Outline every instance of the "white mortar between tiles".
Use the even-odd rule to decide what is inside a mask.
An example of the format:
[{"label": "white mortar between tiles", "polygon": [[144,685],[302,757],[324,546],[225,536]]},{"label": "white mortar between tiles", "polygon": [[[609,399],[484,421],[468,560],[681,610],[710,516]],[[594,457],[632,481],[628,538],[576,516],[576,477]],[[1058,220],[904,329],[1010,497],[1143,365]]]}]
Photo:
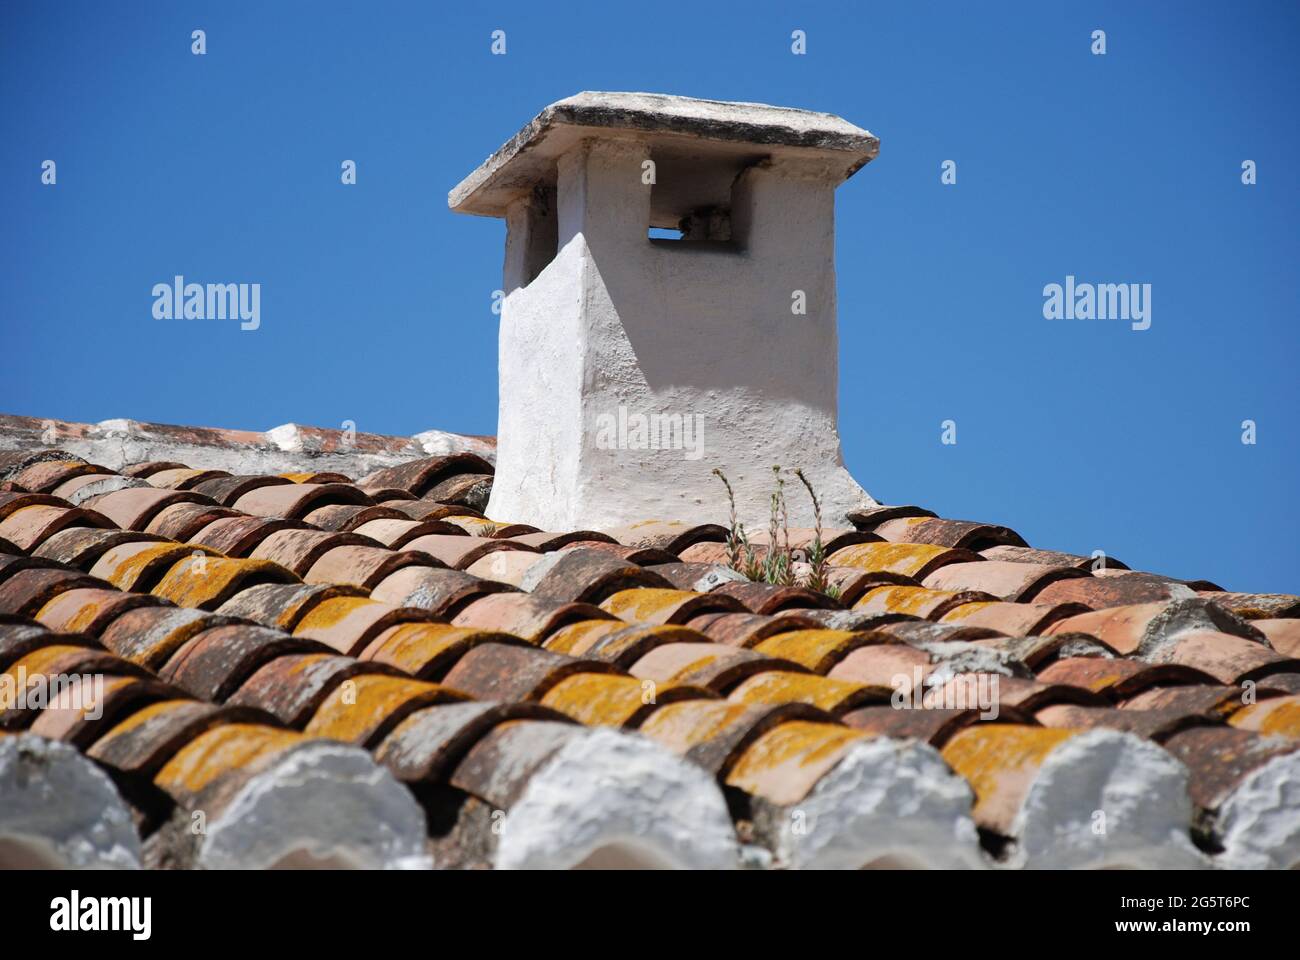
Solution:
[{"label": "white mortar between tiles", "polygon": [[1300,753],[1291,753],[1273,758],[1246,778],[1220,808],[1217,820],[1224,851],[1217,859],[1220,866],[1244,869],[1300,869]]},{"label": "white mortar between tiles", "polygon": [[27,865],[41,864],[61,868],[137,868],[140,864],[140,843],[129,812],[109,778],[100,769],[66,744],[31,735],[0,737],[0,846],[22,856]]},{"label": "white mortar between tiles", "polygon": [[532,779],[503,822],[493,865],[502,869],[568,869],[580,866],[616,865],[649,868],[735,869],[739,854],[734,828],[721,792],[708,773],[640,735],[598,728],[572,738]]},{"label": "white mortar between tiles", "polygon": [[[1065,741],[1048,755],[1039,770],[1012,827],[1017,843],[1011,866],[1056,869],[1081,868],[1202,869],[1210,865],[1190,840],[1192,805],[1187,792],[1189,774],[1186,767],[1162,747],[1132,734],[1110,730],[1091,730]],[[1094,832],[1094,813],[1104,811],[1105,833]]]},{"label": "white mortar between tiles", "polygon": [[779,842],[778,859],[794,869],[856,869],[877,865],[950,869],[981,868],[987,865],[971,815],[973,796],[966,782],[952,773],[936,750],[915,740],[902,740],[880,737],[856,744],[830,772],[824,775],[807,798],[789,809],[803,813],[799,834],[792,818],[786,825]]},{"label": "white mortar between tiles", "polygon": [[252,777],[214,820],[209,822],[196,865],[209,869],[259,869],[280,865],[309,862],[366,869],[427,868],[432,865],[426,850],[426,818],[411,793],[362,749],[323,741],[296,748],[276,764]]}]

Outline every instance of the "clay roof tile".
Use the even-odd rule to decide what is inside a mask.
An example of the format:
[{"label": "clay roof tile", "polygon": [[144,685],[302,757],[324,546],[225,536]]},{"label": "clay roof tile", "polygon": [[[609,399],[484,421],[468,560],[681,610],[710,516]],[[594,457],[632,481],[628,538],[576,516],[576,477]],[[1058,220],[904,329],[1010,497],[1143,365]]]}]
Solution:
[{"label": "clay roof tile", "polygon": [[115,526],[113,521],[96,510],[53,505],[29,505],[13,511],[0,522],[0,536],[23,551],[34,551],[46,540],[60,531],[70,527],[88,527],[111,528]]},{"label": "clay roof tile", "polygon": [[359,588],[346,585],[294,583],[265,583],[243,589],[217,608],[217,613],[226,617],[242,619],[262,625],[292,632],[302,618],[318,605],[328,600],[343,597],[365,597],[365,592]]},{"label": "clay roof tile", "polygon": [[772,635],[795,630],[818,629],[819,623],[800,614],[778,617],[744,613],[706,613],[693,618],[685,625],[703,633],[714,642],[743,647],[751,647]]},{"label": "clay roof tile", "polygon": [[260,541],[248,556],[252,559],[275,562],[301,577],[305,577],[318,560],[327,552],[341,546],[355,546],[378,547],[382,545],[369,537],[353,533],[345,534],[303,529],[285,529],[273,532]]},{"label": "clay roof tile", "polygon": [[258,710],[227,707],[185,699],[166,699],[142,707],[116,723],[87,748],[86,755],[123,772],[151,777],[184,746],[204,732],[222,724],[266,722],[269,716]]},{"label": "clay roof tile", "polygon": [[146,542],[160,542],[162,538],[155,535],[132,531],[125,531],[92,527],[72,527],[54,534],[32,552],[33,557],[42,558],[64,565],[88,571],[103,553],[122,544]]},{"label": "clay roof tile", "polygon": [[727,529],[717,524],[688,524],[677,521],[647,520],[614,529],[606,530],[607,534],[624,546],[660,550],[675,555],[690,545],[702,541],[726,541]]},{"label": "clay roof tile", "polygon": [[669,589],[672,585],[659,574],[634,564],[620,560],[608,553],[597,550],[576,548],[559,552],[554,562],[532,588],[531,592],[534,597],[555,602],[580,602],[598,604],[620,591],[640,587]]},{"label": "clay roof tile", "polygon": [[232,515],[211,521],[188,537],[176,537],[193,544],[209,547],[228,557],[247,558],[269,537],[282,531],[304,531],[308,529],[304,523],[280,518],[271,518],[241,515]]},{"label": "clay roof tile", "polygon": [[331,547],[317,558],[302,579],[309,583],[331,583],[352,585],[370,590],[399,570],[409,567],[440,567],[440,560],[424,552],[415,550],[391,551],[386,548],[352,544],[344,544]]},{"label": "clay roof tile", "polygon": [[13,614],[31,617],[59,594],[70,590],[88,588],[108,588],[108,584],[101,580],[72,569],[39,567],[24,569],[4,579],[0,586],[0,614]]},{"label": "clay roof tile", "polygon": [[371,591],[371,598],[399,606],[418,607],[429,611],[438,617],[450,619],[456,616],[467,606],[477,600],[494,593],[509,592],[511,588],[505,584],[479,578],[465,572],[424,566],[408,566],[391,573],[377,584]]},{"label": "clay roof tile", "polygon": [[477,646],[486,643],[507,644],[524,644],[522,640],[509,634],[434,623],[405,623],[389,627],[373,639],[359,654],[360,660],[390,665],[420,679],[440,682],[465,653]]},{"label": "clay roof tile", "polygon": [[276,564],[265,561],[204,556],[194,556],[192,551],[190,556],[176,561],[150,592],[179,606],[210,610],[214,610],[240,591],[261,583],[293,583],[299,580],[293,573]]},{"label": "clay roof tile", "polygon": [[348,679],[371,674],[397,676],[400,672],[383,664],[365,662],[329,653],[301,653],[278,656],[265,663],[243,681],[242,685],[227,699],[227,706],[244,706],[265,711],[287,726],[300,729],[310,720],[327,696]]},{"label": "clay roof tile", "polygon": [[447,686],[480,700],[515,701],[538,701],[561,680],[576,673],[614,673],[615,668],[600,661],[570,657],[534,647],[496,643],[486,643],[467,650],[442,681]]},{"label": "clay roof tile", "polygon": [[326,696],[304,728],[306,735],[327,737],[369,748],[374,747],[404,719],[420,708],[437,704],[457,702],[466,698],[456,691],[434,684],[407,678],[371,672],[350,677]]},{"label": "clay roof tile", "polygon": [[406,551],[418,551],[434,557],[443,564],[451,568],[463,570],[488,553],[499,550],[529,550],[522,543],[463,535],[449,535],[433,534],[420,536],[410,541],[402,548]]},{"label": "clay roof tile", "polygon": [[719,644],[698,642],[673,642],[656,645],[627,669],[632,676],[662,685],[689,684],[724,693],[756,674],[774,670],[804,672],[805,668],[791,660],[770,656],[751,650]]},{"label": "clay roof tile", "polygon": [[466,605],[451,619],[454,625],[486,630],[499,630],[540,645],[554,632],[565,625],[582,620],[614,619],[600,608],[581,603],[553,603],[527,594],[501,592],[479,597]]},{"label": "clay roof tile", "polygon": [[202,631],[231,622],[228,618],[196,609],[166,606],[133,609],[116,618],[104,631],[99,638],[104,647],[129,661],[156,671],[182,646],[191,638]]},{"label": "clay roof tile", "polygon": [[923,585],[930,589],[956,591],[963,590],[984,592],[1007,601],[1029,602],[1047,585],[1058,581],[1088,576],[1088,574],[1071,567],[1055,566],[982,559],[977,562],[949,564],[942,567],[922,579]]},{"label": "clay roof tile", "polygon": [[601,609],[630,622],[650,624],[669,624],[682,625],[700,614],[710,612],[744,612],[745,608],[740,602],[730,597],[667,589],[639,588],[620,591],[609,596],[599,605]]},{"label": "clay roof tile", "polygon": [[492,474],[493,470],[488,462],[470,452],[411,461],[397,466],[378,470],[362,478],[358,483],[363,487],[393,487],[406,490],[422,498],[428,489],[443,479],[461,474]]},{"label": "clay roof tile", "polygon": [[210,498],[215,502],[224,506],[233,507],[236,501],[246,494],[261,487],[286,485],[289,481],[278,476],[255,475],[223,475],[205,477],[193,484],[192,489]]},{"label": "clay roof tile", "polygon": [[[396,726],[375,749],[375,757],[400,779],[409,782],[445,782],[475,744],[495,728],[505,723],[522,720],[546,720],[555,723],[570,723],[562,714],[538,704],[524,703],[501,703],[477,701],[426,707],[413,713]],[[463,782],[471,782],[471,770],[466,769]]]},{"label": "clay roof tile", "polygon": [[211,702],[222,702],[264,663],[279,656],[290,653],[325,652],[325,645],[264,627],[244,624],[228,624],[201,631],[183,644],[158,671],[160,677],[199,699]]},{"label": "clay roof tile", "polygon": [[326,599],[316,604],[299,618],[293,629],[293,636],[316,641],[345,655],[356,656],[377,637],[392,626],[404,623],[429,623],[433,618],[428,612],[417,608],[398,607],[363,597],[340,596]]},{"label": "clay roof tile", "polygon": [[146,486],[118,490],[95,497],[87,501],[87,506],[107,517],[117,526],[123,529],[144,530],[149,522],[164,508],[178,503],[216,504],[211,499],[195,492],[166,490]]},{"label": "clay roof tile", "polygon": [[641,732],[675,752],[688,758],[716,776],[725,777],[745,751],[768,731],[790,722],[834,723],[834,718],[827,712],[805,703],[768,704],[754,705],[729,701],[693,700],[666,705],[654,712],[640,727]]},{"label": "clay roof tile", "polygon": [[146,532],[168,539],[182,541],[191,539],[210,526],[221,520],[238,516],[234,510],[213,504],[182,502],[165,506],[143,527]]},{"label": "clay roof tile", "polygon": [[1016,532],[1006,527],[961,520],[953,520],[934,517],[907,517],[888,520],[875,526],[872,531],[889,542],[927,544],[952,548],[963,548],[976,551],[1002,544],[1024,547],[1026,543]]},{"label": "clay roof tile", "polygon": [[325,484],[287,484],[262,486],[242,494],[231,506],[235,509],[252,515],[293,519],[300,519],[312,511],[328,504],[346,504],[371,505],[371,500],[358,488],[350,484],[329,483]]}]

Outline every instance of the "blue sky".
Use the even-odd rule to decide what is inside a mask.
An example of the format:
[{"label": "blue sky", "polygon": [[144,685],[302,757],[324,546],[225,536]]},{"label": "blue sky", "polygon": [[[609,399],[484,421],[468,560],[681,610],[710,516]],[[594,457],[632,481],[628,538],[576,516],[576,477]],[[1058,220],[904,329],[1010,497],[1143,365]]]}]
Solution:
[{"label": "blue sky", "polygon": [[[5,3],[0,11],[0,412],[87,421],[112,417],[262,430],[289,421],[402,435],[432,428],[492,434],[496,415],[496,323],[490,295],[500,284],[503,224],[449,213],[445,192],[545,104],[585,89],[642,90],[804,107],[838,113],[882,138],[880,157],[840,189],[837,202],[842,437],[849,469],[879,499],[1012,526],[1034,545],[1087,553],[1100,548],[1138,568],[1216,580],[1231,589],[1300,592],[1298,300],[1300,8],[1289,2],[711,4],[494,3],[481,9],[430,3]],[[154,320],[150,289],[173,277],[262,283],[262,326]],[[1122,321],[1045,321],[1042,288],[1070,274],[1082,281],[1152,283],[1152,328],[1137,333]],[[358,162],[357,185],[339,184],[342,160]],[[807,55],[791,55],[792,29],[807,31]],[[492,30],[506,30],[507,55],[489,53]],[[194,28],[207,31],[207,55],[189,52]],[[57,185],[39,183],[43,160],[57,161]],[[1092,30],[1107,32],[1107,55],[1090,54]],[[940,184],[940,164],[957,161],[958,184]],[[939,442],[944,419],[957,422],[957,445]],[[1240,183],[1244,159],[1257,162],[1258,184]],[[1257,422],[1257,444],[1241,443],[1243,419]]]}]

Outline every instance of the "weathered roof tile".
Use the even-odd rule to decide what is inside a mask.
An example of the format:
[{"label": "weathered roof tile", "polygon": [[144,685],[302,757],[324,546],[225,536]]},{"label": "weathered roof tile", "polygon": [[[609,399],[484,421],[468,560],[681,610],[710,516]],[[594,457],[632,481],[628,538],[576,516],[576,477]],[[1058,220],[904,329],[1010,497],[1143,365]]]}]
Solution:
[{"label": "weathered roof tile", "polygon": [[610,618],[610,614],[589,604],[575,603],[553,603],[527,594],[502,592],[483,596],[466,605],[451,621],[454,625],[509,633],[540,645],[552,633],[565,625],[583,620]]},{"label": "weathered roof tile", "polygon": [[378,673],[364,673],[349,678],[326,696],[304,728],[306,735],[327,737],[369,748],[375,746],[406,717],[423,707],[466,699],[456,691],[431,683]]},{"label": "weathered roof tile", "polygon": [[371,598],[396,605],[426,609],[438,617],[452,618],[474,601],[491,594],[511,591],[508,585],[479,578],[465,572],[422,566],[408,566],[391,573],[373,587]]},{"label": "weathered roof tile", "polygon": [[342,596],[326,599],[315,605],[300,618],[293,629],[293,636],[314,640],[345,655],[356,656],[377,637],[392,626],[403,623],[427,623],[433,619],[428,612],[417,608],[398,607],[368,598]]},{"label": "weathered roof tile", "polygon": [[290,571],[276,564],[265,561],[245,560],[192,555],[175,562],[159,581],[151,592],[180,606],[213,611],[241,590],[263,583],[298,583],[298,578]]},{"label": "weathered roof tile", "polygon": [[1002,544],[1024,547],[1028,544],[1014,531],[1006,527],[968,521],[944,519],[935,517],[907,517],[891,519],[875,526],[872,531],[885,540],[897,543],[929,544],[952,548],[963,548],[976,551]]},{"label": "weathered roof tile", "polygon": [[302,579],[307,583],[347,584],[367,589],[373,589],[397,571],[409,567],[440,567],[440,561],[426,553],[412,550],[392,551],[385,548],[351,544],[343,544],[330,547],[315,560]]},{"label": "weathered roof tile", "polygon": [[576,673],[614,673],[615,668],[600,661],[570,657],[529,646],[495,643],[486,643],[468,650],[444,678],[443,684],[479,700],[516,701],[538,701],[561,680]]},{"label": "weathered roof tile", "polygon": [[264,663],[282,655],[292,653],[323,652],[326,648],[321,644],[265,627],[241,624],[227,624],[202,631],[185,642],[159,670],[160,677],[199,699],[221,703]]}]

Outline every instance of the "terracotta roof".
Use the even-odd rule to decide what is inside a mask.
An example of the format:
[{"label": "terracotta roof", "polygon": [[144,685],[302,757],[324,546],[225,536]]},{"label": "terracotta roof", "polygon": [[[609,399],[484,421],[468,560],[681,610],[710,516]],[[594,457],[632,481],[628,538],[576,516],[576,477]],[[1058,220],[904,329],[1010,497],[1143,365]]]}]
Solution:
[{"label": "terracotta roof", "polygon": [[[0,831],[73,865],[250,866],[289,864],[460,866],[682,865],[687,866],[1297,866],[1300,847],[1300,596],[1235,593],[1028,544],[1008,526],[942,518],[915,506],[855,514],[856,529],[826,530],[835,597],[800,586],[751,583],[726,566],[725,527],[659,519],[619,531],[541,531],[481,512],[493,465],[468,450],[412,460],[356,475],[311,469],[235,475],[197,457],[109,467],[84,461],[73,449],[29,445],[0,455],[0,684],[68,674],[103,680],[84,691],[53,690],[49,703],[8,700],[0,714]],[[812,532],[792,531],[791,546],[810,547]],[[200,812],[207,832],[188,829]]]}]

